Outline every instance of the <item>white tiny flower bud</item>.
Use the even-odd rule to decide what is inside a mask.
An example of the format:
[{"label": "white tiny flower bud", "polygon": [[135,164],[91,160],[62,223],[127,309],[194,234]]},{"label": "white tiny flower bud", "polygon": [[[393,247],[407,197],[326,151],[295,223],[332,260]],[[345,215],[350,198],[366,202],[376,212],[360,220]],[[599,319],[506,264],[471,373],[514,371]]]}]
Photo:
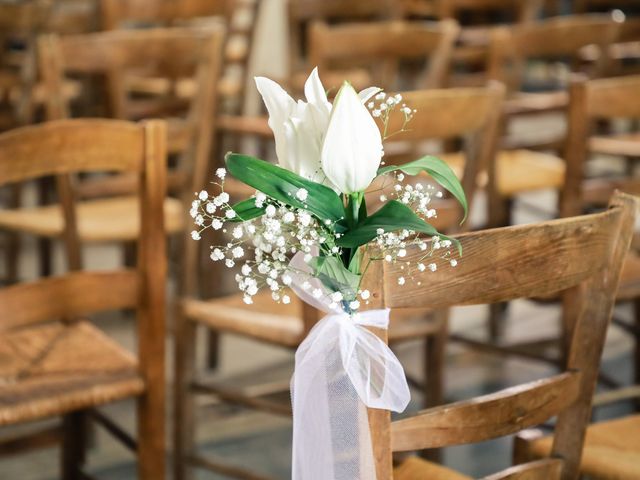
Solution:
[{"label": "white tiny flower bud", "polygon": [[282,298],[282,303],[287,304],[289,304],[291,301],[290,297],[288,295],[284,295]]},{"label": "white tiny flower bud", "polygon": [[248,305],[253,304],[253,299],[248,295],[244,295],[243,298],[243,302]]},{"label": "white tiny flower bud", "polygon": [[191,232],[191,236],[193,240],[200,240],[201,238],[201,236],[199,232],[194,230],[194,231]]},{"label": "white tiny flower bud", "polygon": [[304,202],[306,200],[308,196],[308,192],[306,189],[302,188],[300,189],[298,189],[296,193],[296,198],[299,200]]},{"label": "white tiny flower bud", "polygon": [[225,263],[226,267],[231,268],[233,268],[235,264],[235,263],[232,259],[228,259],[224,261],[226,262]]},{"label": "white tiny flower bud", "polygon": [[431,270],[429,271],[435,272],[437,269],[437,265],[434,263],[430,263],[428,266],[428,268]]},{"label": "white tiny flower bud", "polygon": [[456,259],[451,259],[450,262],[451,267],[456,267],[458,263]]},{"label": "white tiny flower bud", "polygon": [[405,278],[403,277],[399,277],[398,280],[398,285],[404,285],[405,283]]},{"label": "white tiny flower bud", "polygon": [[243,236],[243,232],[241,227],[237,226],[239,227],[235,227],[232,231],[232,236],[237,239],[239,239]]},{"label": "white tiny flower bud", "polygon": [[232,219],[236,217],[237,214],[236,214],[235,210],[231,209],[230,209],[225,212],[226,219],[227,218]]},{"label": "white tiny flower bud", "polygon": [[366,300],[370,298],[370,291],[368,290],[364,290],[360,293],[360,297],[364,300]]},{"label": "white tiny flower bud", "polygon": [[349,307],[351,310],[355,310],[359,309],[360,305],[360,302],[356,300],[349,302]]},{"label": "white tiny flower bud", "polygon": [[226,175],[226,170],[223,168],[218,168],[216,171],[216,176],[221,179],[224,179]]},{"label": "white tiny flower bud", "polygon": [[339,302],[343,300],[343,296],[341,292],[335,292],[331,294],[330,298],[335,302]]},{"label": "white tiny flower bud", "polygon": [[205,190],[201,190],[198,196],[201,201],[204,201],[208,199],[208,194]]},{"label": "white tiny flower bud", "polygon": [[248,264],[244,264],[241,269],[241,273],[246,276],[250,275],[252,269],[251,268]]},{"label": "white tiny flower bud", "polygon": [[275,206],[270,204],[266,208],[266,214],[268,217],[272,217],[276,214],[276,210]]}]

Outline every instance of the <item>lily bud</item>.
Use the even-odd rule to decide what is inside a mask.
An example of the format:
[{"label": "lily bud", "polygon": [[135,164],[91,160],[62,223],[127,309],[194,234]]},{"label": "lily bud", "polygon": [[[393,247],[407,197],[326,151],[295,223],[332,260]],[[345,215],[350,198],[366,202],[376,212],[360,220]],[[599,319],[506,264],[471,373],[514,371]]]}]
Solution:
[{"label": "lily bud", "polygon": [[378,127],[357,93],[349,83],[345,82],[336,96],[322,147],[321,156],[322,169],[328,180],[341,192],[346,194],[364,191],[376,176],[383,153],[382,138]]}]

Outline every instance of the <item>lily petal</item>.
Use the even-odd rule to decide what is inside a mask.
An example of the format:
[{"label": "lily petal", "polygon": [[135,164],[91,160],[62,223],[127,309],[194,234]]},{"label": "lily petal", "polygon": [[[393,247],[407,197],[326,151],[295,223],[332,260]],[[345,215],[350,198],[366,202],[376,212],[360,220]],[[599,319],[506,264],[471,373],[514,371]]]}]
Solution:
[{"label": "lily petal", "polygon": [[367,101],[383,89],[381,88],[373,86],[364,89],[359,92],[358,95],[362,102],[363,103],[367,102]]},{"label": "lily petal", "polygon": [[330,102],[327,99],[326,92],[318,74],[318,69],[316,66],[312,71],[305,83],[304,92],[308,103],[313,104],[324,109],[329,113],[332,107]]},{"label": "lily petal", "polygon": [[285,123],[296,107],[296,103],[286,91],[279,85],[275,82],[265,77],[255,77],[256,86],[263,99],[269,115],[268,123],[274,134],[276,151],[279,163],[284,168],[291,169],[291,161],[287,155],[286,138],[284,128]]},{"label": "lily petal", "polygon": [[373,118],[353,88],[349,83],[344,83],[335,99],[326,135],[323,144],[321,155],[322,168],[327,178],[343,193],[351,193],[364,191],[375,177],[381,160],[383,151],[381,135]]}]

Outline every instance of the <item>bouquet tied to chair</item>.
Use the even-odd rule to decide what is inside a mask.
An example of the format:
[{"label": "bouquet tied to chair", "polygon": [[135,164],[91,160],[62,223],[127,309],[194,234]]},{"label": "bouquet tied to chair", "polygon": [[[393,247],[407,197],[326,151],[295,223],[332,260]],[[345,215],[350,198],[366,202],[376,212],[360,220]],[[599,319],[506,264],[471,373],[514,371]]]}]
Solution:
[{"label": "bouquet tied to chair", "polygon": [[[422,272],[434,271],[440,266],[456,267],[459,244],[438,232],[428,221],[437,215],[431,200],[443,195],[432,183],[404,183],[409,176],[428,175],[460,202],[466,214],[467,204],[460,182],[446,163],[431,155],[400,165],[385,165],[383,141],[406,129],[416,111],[404,103],[401,95],[391,95],[373,86],[358,93],[347,81],[342,85],[331,104],[315,68],[304,85],[305,101],[292,99],[278,84],[264,77],[255,78],[268,112],[279,166],[247,155],[228,153],[225,158],[226,168],[216,169],[215,195],[204,190],[196,194],[190,212],[197,227],[191,234],[196,241],[208,227],[226,235],[225,244],[211,247],[211,259],[240,270],[235,277],[246,304],[253,303],[253,296],[267,294],[276,302],[291,303],[291,293],[328,314],[314,326],[296,352],[295,369],[291,384],[294,421],[293,446],[293,479],[375,479],[375,468],[365,407],[403,412],[411,398],[403,369],[387,345],[366,327],[388,328],[389,309],[367,309],[373,293],[360,287],[371,262],[401,262],[403,275],[394,280],[400,285],[423,278]],[[223,184],[227,173],[256,190],[251,197],[232,205]],[[401,127],[393,133],[388,131],[392,115],[401,115]],[[423,253],[410,262],[406,257],[410,246]],[[371,202],[378,210],[369,211],[364,193]]]}]

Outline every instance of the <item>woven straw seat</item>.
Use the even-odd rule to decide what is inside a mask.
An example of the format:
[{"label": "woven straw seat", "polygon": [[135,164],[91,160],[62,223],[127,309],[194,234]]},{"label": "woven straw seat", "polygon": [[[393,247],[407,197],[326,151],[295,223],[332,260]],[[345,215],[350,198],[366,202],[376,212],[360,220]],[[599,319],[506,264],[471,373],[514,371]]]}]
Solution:
[{"label": "woven straw seat", "polygon": [[31,421],[138,395],[144,391],[144,382],[137,369],[137,362],[133,356],[88,322],[79,322],[71,325],[52,323],[5,332],[0,343],[0,426]]},{"label": "woven straw seat", "polygon": [[[259,292],[253,299],[253,305],[244,304],[241,294],[233,295],[219,299],[204,301],[188,299],[183,302],[185,315],[189,318],[218,330],[238,334],[289,347],[297,347],[303,338],[304,332],[304,325],[302,317],[302,301],[291,293],[291,303],[287,304],[277,303],[272,300],[269,292]],[[440,330],[440,323],[434,320],[425,320],[424,310],[414,309],[392,310],[389,334],[390,342],[412,337],[417,338]]]},{"label": "woven straw seat", "polygon": [[393,480],[471,480],[471,477],[466,476],[446,467],[427,461],[417,457],[409,457],[399,466],[394,469]]},{"label": "woven straw seat", "polygon": [[[496,160],[497,164],[497,187],[501,196],[509,196],[524,192],[545,189],[560,189],[564,186],[565,166],[564,161],[556,156],[529,150],[506,150],[498,152]],[[442,159],[448,163],[458,176],[462,174],[464,167],[464,156],[459,153],[440,155]],[[486,187],[487,179],[485,175],[479,179],[480,187]]]},{"label": "woven straw seat", "polygon": [[[139,216],[140,207],[136,197],[130,196],[86,201],[76,203],[80,238],[84,242],[125,241],[135,240],[138,236],[140,227]],[[42,207],[0,210],[0,229],[10,230],[49,237],[57,237],[63,234],[64,222],[61,206],[57,204]],[[165,230],[169,233],[181,232],[185,215],[181,202],[173,198],[166,198],[164,202],[165,218]]]},{"label": "woven straw seat", "polygon": [[[637,480],[640,476],[640,427],[640,415],[635,415],[618,419],[591,424],[587,430],[581,465],[581,472],[589,477],[600,480]],[[553,437],[549,436],[527,443],[529,454],[538,457],[546,457],[550,454]]]}]

